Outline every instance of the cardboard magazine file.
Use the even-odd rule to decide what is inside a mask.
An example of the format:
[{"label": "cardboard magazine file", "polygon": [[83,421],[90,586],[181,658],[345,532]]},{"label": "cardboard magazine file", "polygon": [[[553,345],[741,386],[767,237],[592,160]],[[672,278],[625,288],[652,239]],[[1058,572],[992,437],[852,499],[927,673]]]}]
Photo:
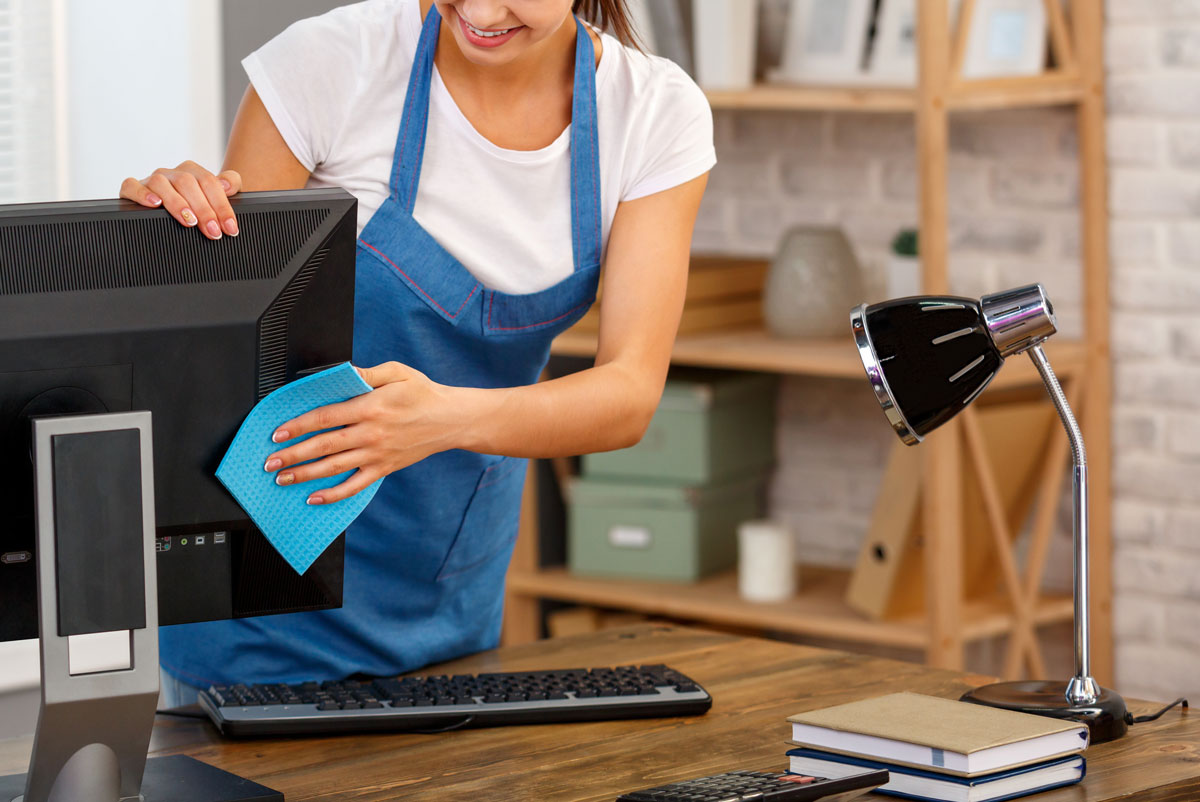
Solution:
[{"label": "cardboard magazine file", "polygon": [[[869,527],[858,557],[845,598],[848,605],[871,619],[889,619],[921,614],[924,609],[924,569],[920,506],[921,449],[896,441],[886,466]],[[1055,425],[1055,410],[1048,400],[978,406],[978,417],[1011,535],[1018,537],[1031,508],[1043,459],[1042,447]],[[969,598],[993,595],[1000,579],[993,565],[993,543],[978,477],[969,460],[963,459],[963,515],[964,519],[963,560],[963,585]]]}]

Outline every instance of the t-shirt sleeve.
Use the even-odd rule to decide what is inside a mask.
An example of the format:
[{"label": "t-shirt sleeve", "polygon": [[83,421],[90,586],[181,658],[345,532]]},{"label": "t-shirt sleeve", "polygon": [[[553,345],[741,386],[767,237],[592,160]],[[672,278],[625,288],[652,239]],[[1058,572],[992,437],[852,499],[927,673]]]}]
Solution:
[{"label": "t-shirt sleeve", "polygon": [[642,115],[647,124],[644,130],[645,144],[642,155],[622,195],[621,201],[635,200],[685,183],[709,171],[716,163],[711,106],[702,91],[688,75],[676,65],[663,59],[655,59],[666,66],[654,90],[648,93]]},{"label": "t-shirt sleeve", "polygon": [[363,48],[361,24],[350,7],[343,7],[320,16],[298,21],[244,59],[242,63],[251,83],[286,143],[301,164],[311,172],[327,158],[341,133],[355,94]]}]

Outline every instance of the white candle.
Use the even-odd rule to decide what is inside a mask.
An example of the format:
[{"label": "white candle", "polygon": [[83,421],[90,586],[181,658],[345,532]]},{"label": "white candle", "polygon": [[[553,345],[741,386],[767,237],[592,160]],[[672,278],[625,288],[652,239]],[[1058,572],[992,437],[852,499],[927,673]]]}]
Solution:
[{"label": "white candle", "polygon": [[738,528],[739,552],[738,572],[740,596],[752,601],[780,601],[788,598],[795,593],[795,569],[793,551],[793,536],[790,530],[780,522],[767,520],[743,522]]}]

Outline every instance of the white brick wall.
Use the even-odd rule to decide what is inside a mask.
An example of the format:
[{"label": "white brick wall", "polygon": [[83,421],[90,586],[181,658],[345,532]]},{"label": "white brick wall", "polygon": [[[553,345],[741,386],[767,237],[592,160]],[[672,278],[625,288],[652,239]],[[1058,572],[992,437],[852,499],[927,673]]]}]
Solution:
[{"label": "white brick wall", "polygon": [[[1195,329],[1200,289],[1200,0],[1108,0],[1109,131],[1114,371],[1114,571],[1118,688],[1127,695],[1169,699],[1181,694],[1200,696],[1200,672],[1194,667],[1200,641],[1200,334]],[[835,222],[845,228],[862,263],[869,300],[882,299],[887,246],[896,230],[917,220],[913,122],[909,115],[721,112],[715,114],[719,163],[701,211],[694,247],[702,251],[769,255],[790,225]],[[1074,113],[1066,109],[958,114],[952,119],[949,192],[952,291],[973,296],[1032,281],[1045,283],[1066,337],[1080,333],[1078,175]],[[781,465],[770,492],[774,512],[795,526],[803,561],[851,565],[866,528],[883,461],[894,440],[865,383],[790,377],[782,387],[779,435]],[[1070,672],[1069,650],[1061,650],[1055,673]],[[1053,567],[1049,579],[1060,585],[1068,574],[1062,565]],[[1066,556],[1068,532],[1063,531],[1052,554]]]},{"label": "white brick wall", "polygon": [[1109,0],[1108,55],[1110,90],[1109,129],[1112,200],[1114,395],[1114,570],[1118,683],[1125,694],[1164,699],[1200,694],[1196,657],[1200,646],[1200,422],[1200,336],[1194,331],[1200,302],[1200,132],[1200,3],[1195,0]]}]

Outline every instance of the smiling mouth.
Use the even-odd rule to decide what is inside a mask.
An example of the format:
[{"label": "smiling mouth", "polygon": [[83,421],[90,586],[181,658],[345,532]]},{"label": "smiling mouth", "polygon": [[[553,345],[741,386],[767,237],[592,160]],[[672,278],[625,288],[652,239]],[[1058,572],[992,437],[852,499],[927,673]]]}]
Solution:
[{"label": "smiling mouth", "polygon": [[487,30],[478,28],[472,25],[463,18],[464,26],[473,34],[482,38],[492,38],[502,36],[514,30],[519,26],[503,29],[497,29]]}]

